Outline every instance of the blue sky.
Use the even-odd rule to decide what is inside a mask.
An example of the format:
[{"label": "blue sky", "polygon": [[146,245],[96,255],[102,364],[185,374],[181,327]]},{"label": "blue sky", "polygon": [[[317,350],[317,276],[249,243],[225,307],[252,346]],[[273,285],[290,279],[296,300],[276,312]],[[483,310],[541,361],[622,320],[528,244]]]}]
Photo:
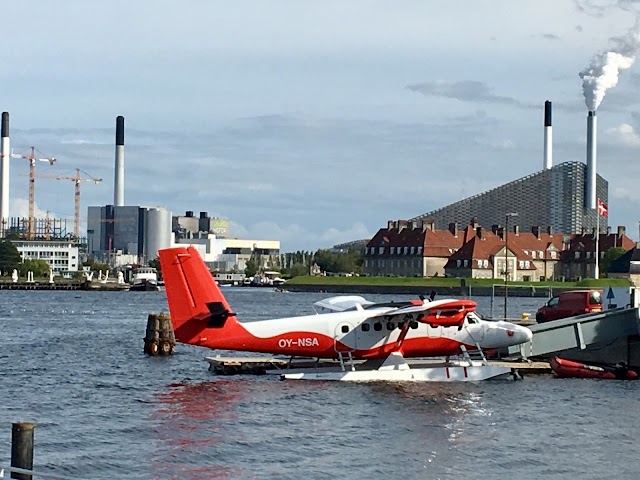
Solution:
[{"label": "blue sky", "polygon": [[[10,111],[12,148],[22,154],[33,144],[44,156],[58,157],[56,166],[37,165],[39,174],[73,175],[76,168],[104,182],[82,185],[82,208],[113,203],[115,116],[125,115],[125,204],[160,205],[179,215],[189,210],[230,218],[234,236],[281,240],[283,251],[324,248],[345,241],[370,237],[390,219],[409,218],[542,169],[543,101],[554,101],[554,162],[585,160],[586,108],[578,72],[633,28],[640,8],[632,1],[487,0],[483,1],[237,1],[113,1],[107,2],[24,0],[3,5],[3,46],[0,52],[0,84],[3,88],[1,111]],[[637,239],[640,166],[640,67],[634,63],[607,92],[599,110],[598,172],[609,180],[609,225],[623,225]],[[35,181],[38,211],[69,219],[73,217],[73,183],[42,178]],[[11,215],[26,215],[28,162],[14,158],[11,168]]]}]

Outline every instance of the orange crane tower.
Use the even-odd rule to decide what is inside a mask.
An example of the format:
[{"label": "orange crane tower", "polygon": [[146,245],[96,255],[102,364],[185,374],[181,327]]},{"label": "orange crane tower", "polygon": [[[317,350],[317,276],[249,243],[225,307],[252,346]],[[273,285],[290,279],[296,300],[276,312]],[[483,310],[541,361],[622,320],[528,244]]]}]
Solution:
[{"label": "orange crane tower", "polygon": [[76,176],[51,175],[47,174],[35,175],[36,177],[47,178],[52,178],[60,180],[72,180],[75,184],[75,198],[74,221],[74,234],[76,241],[79,237],[80,209],[80,181],[88,181],[93,182],[96,184],[103,180],[100,178],[92,178],[94,177],[86,178],[80,177],[80,169],[76,169]]},{"label": "orange crane tower", "polygon": [[51,166],[56,162],[56,158],[50,157],[38,158],[35,154],[35,149],[32,145],[30,155],[11,154],[11,157],[16,158],[22,158],[28,160],[30,164],[29,177],[29,208],[28,231],[28,240],[34,240],[35,216],[35,161],[47,161]]}]

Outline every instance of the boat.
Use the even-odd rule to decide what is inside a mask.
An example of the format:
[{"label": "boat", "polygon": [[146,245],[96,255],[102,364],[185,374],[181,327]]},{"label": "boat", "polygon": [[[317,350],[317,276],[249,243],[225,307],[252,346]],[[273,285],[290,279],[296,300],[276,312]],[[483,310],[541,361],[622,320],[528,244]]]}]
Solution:
[{"label": "boat", "polygon": [[155,268],[151,267],[138,267],[133,270],[131,284],[129,291],[160,291],[160,286],[157,277],[157,272]]},{"label": "boat", "polygon": [[634,379],[638,378],[638,374],[623,364],[609,365],[592,365],[587,363],[569,360],[557,357],[550,360],[550,366],[557,377],[564,378],[588,378],[611,379]]}]

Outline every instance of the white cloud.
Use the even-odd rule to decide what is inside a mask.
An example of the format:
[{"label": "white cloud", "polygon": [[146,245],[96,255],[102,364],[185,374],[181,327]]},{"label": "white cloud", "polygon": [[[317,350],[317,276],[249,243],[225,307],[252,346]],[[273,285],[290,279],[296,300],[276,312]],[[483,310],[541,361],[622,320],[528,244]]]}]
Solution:
[{"label": "white cloud", "polygon": [[280,225],[274,222],[260,222],[246,227],[242,225],[232,222],[230,230],[232,236],[240,238],[247,238],[259,240],[278,239],[281,243],[281,252],[289,252],[301,250],[313,251],[324,248],[329,248],[335,245],[351,241],[371,238],[375,232],[370,230],[360,221],[344,228],[331,227],[323,230],[310,227],[304,227],[298,224]]},{"label": "white cloud", "polygon": [[635,148],[640,147],[640,135],[636,131],[632,125],[624,123],[609,129],[608,128],[607,132],[612,138],[613,140],[622,144],[626,146]]},{"label": "white cloud", "polygon": [[[113,203],[115,116],[125,115],[125,203],[164,206],[174,212],[204,211],[231,219],[256,238],[279,234],[284,248],[315,249],[373,234],[390,219],[409,218],[539,170],[542,156],[542,108],[545,98],[554,101],[554,148],[556,161],[584,160],[584,110],[578,73],[593,54],[629,27],[631,16],[613,4],[595,16],[571,3],[554,0],[495,0],[491,9],[479,2],[433,2],[365,0],[212,2],[193,0],[188,8],[176,0],[156,0],[153,10],[137,2],[115,0],[107,5],[94,2],[8,2],[3,11],[6,44],[0,66],[6,110],[11,113],[11,146],[20,152],[32,145],[59,161],[46,172],[72,176],[77,168],[104,181],[97,185],[83,182],[81,197],[83,217],[87,206]],[[634,173],[624,161],[636,152],[638,125],[627,119],[636,95],[638,64],[608,94],[601,108],[604,139],[599,167],[613,191]],[[73,183],[37,179],[37,203],[59,217],[73,217]],[[11,195],[27,197],[26,161],[11,165]],[[607,134],[606,127],[629,121],[636,131],[618,127]],[[30,18],[30,29],[23,28],[20,18]]]},{"label": "white cloud", "polygon": [[[29,218],[29,204],[28,200],[23,198],[18,197],[10,199],[10,216],[12,217]],[[47,212],[43,210],[38,207],[37,202],[34,205],[34,214],[36,218],[45,218],[47,213]],[[54,216],[50,214],[50,218]]]}]

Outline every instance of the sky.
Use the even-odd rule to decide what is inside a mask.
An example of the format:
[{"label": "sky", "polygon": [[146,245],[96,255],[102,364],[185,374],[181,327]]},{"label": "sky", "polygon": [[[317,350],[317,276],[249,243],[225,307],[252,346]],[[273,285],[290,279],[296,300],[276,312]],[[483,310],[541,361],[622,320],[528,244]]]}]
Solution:
[{"label": "sky", "polygon": [[[553,101],[554,163],[585,160],[586,106],[580,73],[637,31],[640,1],[622,0],[484,0],[474,1],[283,0],[226,2],[210,0],[114,0],[107,2],[24,0],[2,5],[3,32],[0,53],[0,110],[9,112],[13,153],[26,154],[33,145],[41,157],[56,157],[56,164],[37,163],[37,175],[73,176],[78,167],[83,177],[102,178],[102,183],[81,183],[82,215],[88,206],[113,204],[115,118],[125,116],[125,205],[163,206],[178,216],[189,210],[230,219],[232,237],[281,240],[281,251],[314,250],[348,241],[369,238],[389,220],[410,218],[535,172],[543,167],[543,101]],[[598,172],[609,181],[609,226],[625,225],[630,236],[638,240],[640,189],[640,62],[635,64],[636,45],[631,45],[627,64],[606,91],[598,109]],[[73,230],[74,182],[42,177],[35,180],[37,213],[65,219]],[[28,161],[11,159],[10,216],[27,216]]]}]

